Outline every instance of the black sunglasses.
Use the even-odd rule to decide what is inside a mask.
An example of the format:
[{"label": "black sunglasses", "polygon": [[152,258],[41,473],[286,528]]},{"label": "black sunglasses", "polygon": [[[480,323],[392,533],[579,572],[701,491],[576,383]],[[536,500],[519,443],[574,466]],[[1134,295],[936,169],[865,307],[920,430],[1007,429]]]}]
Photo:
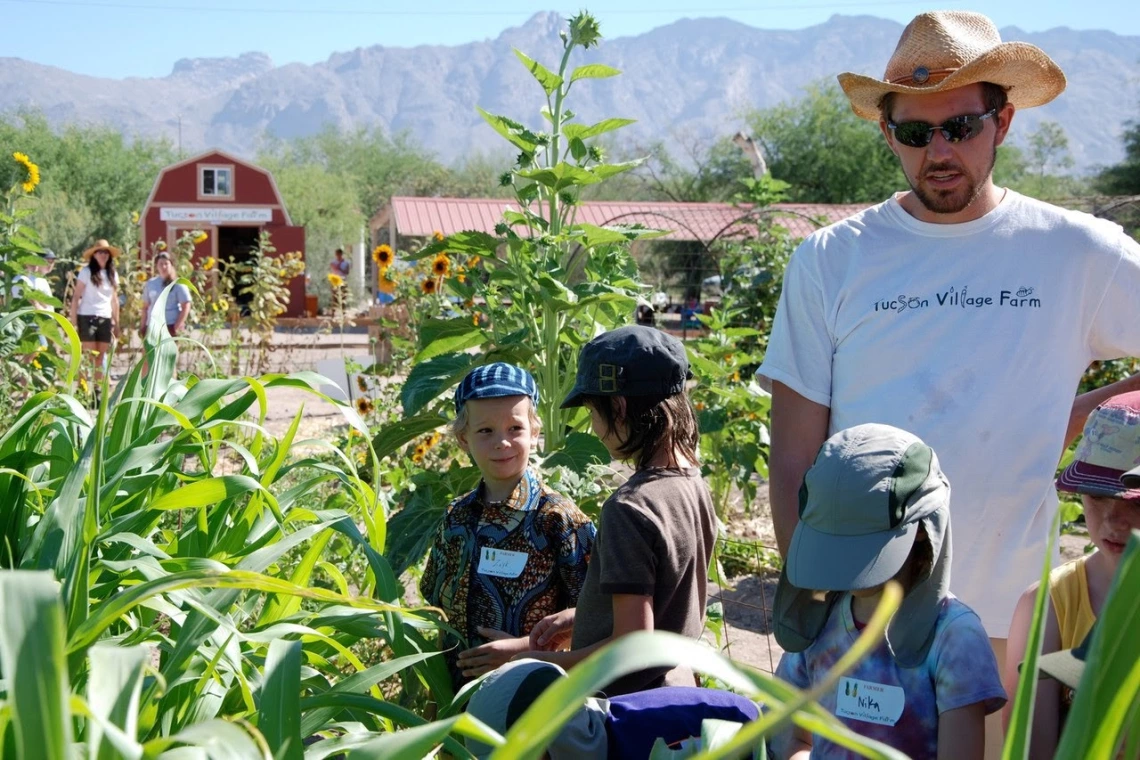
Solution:
[{"label": "black sunglasses", "polygon": [[888,127],[894,134],[897,141],[906,146],[918,148],[926,147],[932,141],[935,131],[940,131],[946,142],[955,143],[972,139],[983,131],[985,121],[995,115],[997,110],[993,109],[981,115],[963,115],[950,118],[939,125],[932,125],[926,122],[914,121],[898,123],[888,122]]}]

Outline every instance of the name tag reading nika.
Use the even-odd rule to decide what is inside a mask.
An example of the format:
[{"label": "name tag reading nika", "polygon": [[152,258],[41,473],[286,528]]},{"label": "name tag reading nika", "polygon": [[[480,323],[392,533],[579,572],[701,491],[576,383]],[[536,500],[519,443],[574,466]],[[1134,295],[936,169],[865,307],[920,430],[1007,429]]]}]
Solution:
[{"label": "name tag reading nika", "polygon": [[479,564],[477,569],[478,573],[491,576],[509,578],[516,578],[523,572],[529,555],[525,552],[512,551],[485,547],[481,549]]},{"label": "name tag reading nika", "polygon": [[837,688],[836,716],[883,725],[894,726],[902,715],[905,705],[905,696],[903,688],[845,677],[841,678]]}]

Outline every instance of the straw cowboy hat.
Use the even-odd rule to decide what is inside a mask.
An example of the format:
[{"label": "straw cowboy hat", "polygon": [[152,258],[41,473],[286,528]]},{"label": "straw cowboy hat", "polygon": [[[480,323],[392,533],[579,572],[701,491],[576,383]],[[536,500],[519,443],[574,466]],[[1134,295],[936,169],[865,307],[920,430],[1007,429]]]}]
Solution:
[{"label": "straw cowboy hat", "polygon": [[94,253],[100,250],[108,250],[113,258],[118,258],[121,254],[121,250],[111,244],[105,239],[98,239],[95,244],[83,252],[82,257],[85,260],[89,260]]},{"label": "straw cowboy hat", "polygon": [[849,72],[838,75],[838,80],[856,114],[864,119],[880,121],[880,99],[888,92],[911,94],[937,93],[976,83],[989,82],[1006,88],[1009,102],[1019,109],[1043,105],[1051,101],[1065,89],[1066,81],[1063,72],[1043,51],[1031,44],[1020,42],[1002,42],[996,27],[990,19],[978,13],[962,11],[937,11],[918,15],[904,30],[897,47],[888,63],[882,80]]}]

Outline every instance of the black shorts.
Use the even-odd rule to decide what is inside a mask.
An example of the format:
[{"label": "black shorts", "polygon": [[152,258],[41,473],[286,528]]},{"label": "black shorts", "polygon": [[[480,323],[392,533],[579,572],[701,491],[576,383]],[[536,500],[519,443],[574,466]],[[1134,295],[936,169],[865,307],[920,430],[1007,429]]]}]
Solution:
[{"label": "black shorts", "polygon": [[78,331],[81,342],[89,342],[110,343],[112,336],[112,319],[107,317],[91,316],[80,314],[78,318]]}]

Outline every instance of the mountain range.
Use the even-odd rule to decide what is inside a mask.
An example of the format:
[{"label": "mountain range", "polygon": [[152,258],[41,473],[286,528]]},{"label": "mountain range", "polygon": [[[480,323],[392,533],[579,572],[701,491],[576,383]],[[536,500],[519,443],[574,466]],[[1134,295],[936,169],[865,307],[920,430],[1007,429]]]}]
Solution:
[{"label": "mountain range", "polygon": [[[0,114],[31,105],[43,112],[52,124],[105,123],[129,135],[166,136],[188,155],[211,146],[251,158],[268,135],[287,139],[312,134],[331,124],[342,129],[379,126],[392,134],[404,131],[446,163],[478,151],[498,151],[504,143],[478,116],[476,106],[539,126],[543,93],[511,52],[514,47],[553,67],[561,50],[561,17],[544,11],[493,39],[456,46],[370,47],[332,54],[324,63],[275,66],[267,55],[253,51],[234,58],[183,59],[165,77],[112,79],[91,77],[15,58],[0,57]],[[764,30],[723,18],[684,19],[637,36],[614,38],[584,53],[576,63],[603,62],[624,71],[620,78],[576,82],[572,105],[584,123],[615,115],[639,120],[621,134],[631,143],[708,138],[732,133],[743,126],[742,113],[800,97],[804,84],[833,78],[840,71],[881,74],[903,28],[899,23],[874,17],[835,15],[823,24],[795,31]],[[1009,27],[1000,30],[1004,40],[1023,40],[1042,47],[1065,71],[1070,85],[1051,105],[1022,112],[1014,126],[1015,141],[1024,139],[1041,120],[1057,120],[1066,130],[1077,172],[1114,163],[1124,156],[1120,136],[1126,122],[1140,116],[1140,37],[1058,28],[1036,34]]]}]

